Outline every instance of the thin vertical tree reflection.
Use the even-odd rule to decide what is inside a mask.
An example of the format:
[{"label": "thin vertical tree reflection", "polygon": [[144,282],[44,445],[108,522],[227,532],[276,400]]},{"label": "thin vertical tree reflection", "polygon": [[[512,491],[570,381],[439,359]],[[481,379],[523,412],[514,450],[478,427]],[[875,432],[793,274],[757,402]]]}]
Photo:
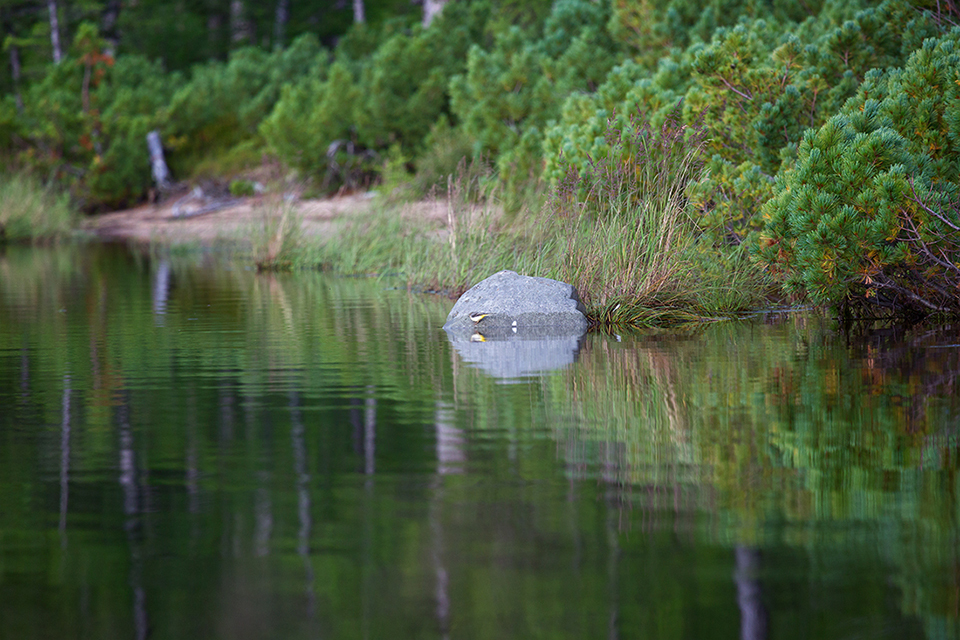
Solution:
[{"label": "thin vertical tree reflection", "polygon": [[152,304],[155,325],[159,327],[165,325],[165,318],[171,285],[172,271],[170,261],[166,259],[160,261],[155,272],[153,281]]},{"label": "thin vertical tree reflection", "polygon": [[620,498],[622,491],[619,485],[608,479],[605,486],[606,528],[608,551],[608,639],[615,640],[619,639],[620,609],[619,582],[619,564],[621,551],[620,542],[620,520],[622,507]]},{"label": "thin vertical tree reflection", "polygon": [[191,550],[194,551],[200,535],[200,477],[197,427],[198,423],[196,390],[191,388],[187,394],[186,413],[186,443],[184,457],[184,480],[187,497],[187,511],[190,523],[190,542]]},{"label": "thin vertical tree reflection", "polygon": [[26,340],[20,351],[21,355],[20,368],[20,383],[21,401],[25,402],[29,397],[30,393],[29,392],[30,365],[29,350],[26,344]]},{"label": "thin vertical tree reflection", "polygon": [[133,434],[130,422],[128,399],[123,393],[116,408],[119,442],[119,483],[122,489],[125,521],[130,557],[130,574],[129,581],[133,594],[133,619],[136,640],[145,640],[148,634],[148,622],[143,581],[143,558],[140,504],[141,498]]},{"label": "thin vertical tree reflection", "polygon": [[453,407],[439,400],[436,405],[435,420],[437,469],[431,484],[431,494],[428,515],[432,540],[431,558],[434,566],[436,607],[435,612],[438,629],[444,639],[449,638],[450,618],[449,574],[444,560],[445,540],[443,523],[444,483],[443,479],[447,474],[463,474],[466,457],[464,450],[464,437],[462,431],[455,427],[455,413]]},{"label": "thin vertical tree reflection", "polygon": [[258,557],[264,557],[268,555],[270,550],[270,542],[273,526],[273,520],[271,495],[268,485],[270,474],[267,470],[261,470],[256,473],[257,485],[254,501],[255,505],[254,553]]},{"label": "thin vertical tree reflection", "polygon": [[757,576],[760,566],[760,555],[758,550],[738,545],[735,549],[736,570],[734,576],[737,589],[737,599],[741,617],[741,640],[767,640],[767,613],[762,601],[762,592]]},{"label": "thin vertical tree reflection", "polygon": [[289,400],[291,427],[291,437],[294,460],[294,470],[296,481],[299,526],[297,541],[297,552],[303,562],[305,578],[305,592],[308,618],[312,620],[315,614],[315,593],[314,588],[315,576],[310,554],[310,538],[312,526],[311,513],[311,500],[309,492],[310,477],[307,471],[307,457],[304,428],[300,406],[299,393],[291,392]]},{"label": "thin vertical tree reflection", "polygon": [[71,378],[69,373],[64,375],[63,382],[62,408],[61,419],[61,433],[60,448],[61,452],[60,463],[60,513],[58,530],[60,535],[61,548],[66,548],[67,544],[66,526],[69,496],[70,445],[70,433],[71,429],[70,420]]},{"label": "thin vertical tree reflection", "polygon": [[365,639],[370,637],[370,625],[374,612],[371,601],[374,590],[374,522],[375,508],[374,475],[376,471],[376,408],[375,387],[367,384],[363,407],[362,435],[364,464],[364,482],[362,556],[362,584],[361,588],[362,624],[362,634]]}]

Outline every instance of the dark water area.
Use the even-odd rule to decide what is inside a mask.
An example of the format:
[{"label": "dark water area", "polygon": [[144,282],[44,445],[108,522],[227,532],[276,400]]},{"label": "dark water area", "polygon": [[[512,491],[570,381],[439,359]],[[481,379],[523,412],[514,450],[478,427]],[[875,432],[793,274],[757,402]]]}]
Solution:
[{"label": "dark water area", "polygon": [[337,278],[318,273],[260,274],[214,255],[144,258],[115,247],[8,249],[0,255],[0,639],[284,638],[960,638],[960,502],[958,496],[960,333],[957,328],[879,329],[848,337],[811,313],[771,315],[684,332],[610,336],[590,333],[542,373],[528,366],[496,370],[451,344],[440,327],[453,301],[398,290],[388,281]]}]

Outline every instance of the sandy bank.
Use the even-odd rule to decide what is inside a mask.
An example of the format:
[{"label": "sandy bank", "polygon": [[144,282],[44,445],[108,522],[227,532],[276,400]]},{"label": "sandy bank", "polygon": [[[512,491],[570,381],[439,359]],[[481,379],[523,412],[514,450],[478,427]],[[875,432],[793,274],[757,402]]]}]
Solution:
[{"label": "sandy bank", "polygon": [[[262,226],[266,217],[280,215],[281,208],[276,197],[265,196],[230,199],[223,207],[204,213],[194,214],[213,203],[187,196],[166,201],[160,204],[147,204],[134,208],[90,217],[83,226],[86,230],[104,239],[142,243],[175,244],[193,243],[206,244],[243,239]],[[330,198],[297,200],[291,204],[301,220],[304,234],[311,237],[328,237],[335,232],[340,223],[370,211],[373,207],[382,206],[377,199],[365,194],[355,194]],[[441,225],[446,222],[447,208],[446,202],[422,201],[400,206],[401,215],[433,221]]]}]

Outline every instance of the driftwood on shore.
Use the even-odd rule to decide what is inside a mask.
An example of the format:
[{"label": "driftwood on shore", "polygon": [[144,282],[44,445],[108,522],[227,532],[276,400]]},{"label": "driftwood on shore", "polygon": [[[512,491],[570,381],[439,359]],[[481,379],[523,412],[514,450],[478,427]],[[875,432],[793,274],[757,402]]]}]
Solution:
[{"label": "driftwood on shore", "polygon": [[189,218],[216,211],[242,203],[242,198],[232,197],[218,197],[207,196],[200,187],[196,187],[189,193],[178,200],[173,206],[171,212],[171,218]]}]

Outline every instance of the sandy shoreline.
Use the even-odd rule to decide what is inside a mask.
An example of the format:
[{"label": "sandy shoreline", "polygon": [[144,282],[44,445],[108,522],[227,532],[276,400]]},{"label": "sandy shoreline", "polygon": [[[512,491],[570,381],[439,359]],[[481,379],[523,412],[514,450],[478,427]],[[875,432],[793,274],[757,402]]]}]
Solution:
[{"label": "sandy shoreline", "polygon": [[[183,198],[171,199],[159,204],[146,204],[133,208],[90,217],[83,226],[86,231],[107,240],[127,241],[142,244],[211,244],[248,238],[253,230],[262,227],[267,216],[280,216],[281,206],[276,196],[256,196],[232,199],[229,205],[207,213],[177,217],[174,213],[186,210]],[[377,199],[366,194],[353,194],[329,198],[296,200],[292,205],[302,222],[303,233],[310,237],[328,237],[334,233],[340,223],[354,216],[361,215],[380,205]],[[399,209],[402,215],[408,215],[445,224],[447,207],[445,202],[422,201],[404,205]]]}]

